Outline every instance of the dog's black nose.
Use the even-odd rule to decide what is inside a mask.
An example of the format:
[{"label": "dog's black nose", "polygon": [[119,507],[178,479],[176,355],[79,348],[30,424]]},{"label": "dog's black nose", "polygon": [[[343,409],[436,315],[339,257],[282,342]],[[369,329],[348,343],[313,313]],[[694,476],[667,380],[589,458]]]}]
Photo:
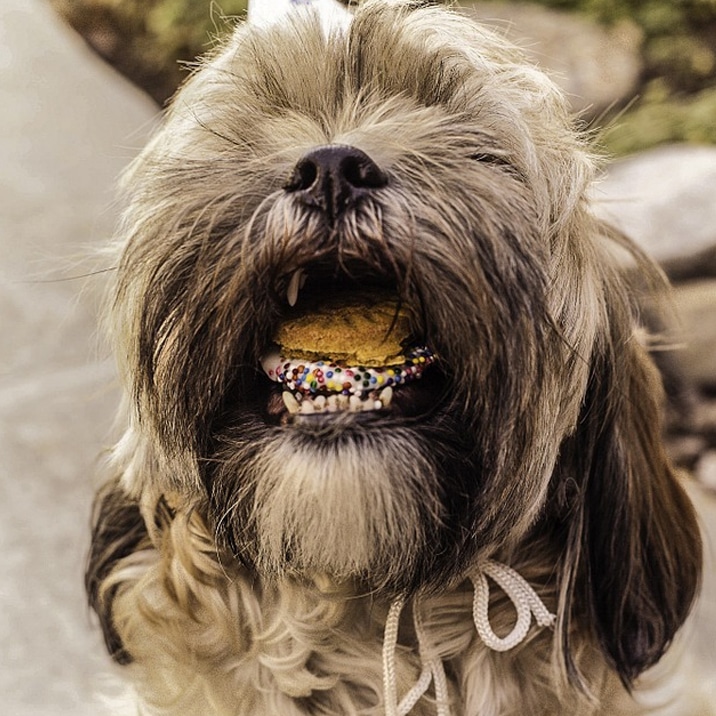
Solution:
[{"label": "dog's black nose", "polygon": [[318,147],[302,157],[296,165],[290,178],[284,188],[287,192],[295,194],[305,205],[322,208],[331,222],[348,208],[354,205],[359,198],[369,192],[387,185],[388,177],[366,153],[352,146],[335,144]]}]

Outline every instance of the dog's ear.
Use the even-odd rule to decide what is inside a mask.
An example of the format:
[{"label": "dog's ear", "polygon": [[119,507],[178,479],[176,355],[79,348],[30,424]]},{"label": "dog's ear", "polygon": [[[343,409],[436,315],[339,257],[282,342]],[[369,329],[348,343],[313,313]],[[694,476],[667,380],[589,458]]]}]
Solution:
[{"label": "dog's ear", "polygon": [[107,484],[97,495],[95,501],[90,552],[85,577],[85,585],[90,605],[98,615],[107,648],[113,659],[123,665],[133,660],[124,648],[114,625],[112,614],[112,607],[117,586],[106,587],[107,580],[118,562],[139,549],[148,541],[148,533],[137,503],[130,499],[115,481]]},{"label": "dog's ear", "polygon": [[[630,312],[610,302],[609,332],[603,336],[592,358],[589,384],[576,433],[565,445],[560,469],[562,487],[575,486],[567,519],[567,545],[562,574],[563,619],[587,620],[592,624],[601,647],[628,687],[637,675],[659,660],[689,612],[699,584],[701,565],[701,541],[693,507],[672,469],[662,443],[660,411],[662,395],[661,380],[648,355],[633,334]],[[562,641],[569,673],[575,674],[569,659],[569,624],[562,624]]]}]

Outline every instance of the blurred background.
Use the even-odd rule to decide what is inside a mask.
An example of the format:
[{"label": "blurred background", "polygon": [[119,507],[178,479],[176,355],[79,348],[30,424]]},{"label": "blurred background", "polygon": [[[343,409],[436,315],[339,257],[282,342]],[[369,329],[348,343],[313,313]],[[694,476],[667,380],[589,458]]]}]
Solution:
[{"label": "blurred background", "polygon": [[[82,580],[92,496],[105,447],[112,442],[114,413],[119,397],[113,365],[98,328],[103,287],[112,268],[98,254],[109,240],[118,210],[113,200],[116,177],[149,137],[161,110],[201,53],[212,47],[245,12],[245,0],[1,0],[0,9],[0,446],[0,675],[1,711],[11,716],[59,715],[96,716],[106,713],[93,697],[112,671],[82,594]],[[659,355],[669,391],[667,442],[672,458],[688,472],[688,482],[712,542],[716,524],[716,0],[542,0],[538,2],[461,2],[460,9],[490,24],[516,42],[563,87],[599,150],[607,157],[604,175],[593,193],[598,212],[618,224],[658,260],[674,283],[675,320],[667,327],[675,350]],[[693,652],[716,675],[716,602],[710,595],[701,608]],[[713,560],[705,582],[713,596]]]},{"label": "blurred background", "polygon": [[[536,59],[563,76],[567,90],[572,90],[579,109],[611,128],[602,139],[607,151],[620,155],[668,142],[683,141],[714,144],[716,137],[716,4],[713,0],[537,0],[531,3],[473,2],[463,0],[457,4],[488,21],[495,22],[533,51]],[[49,0],[55,9],[76,29],[99,54],[163,105],[186,73],[181,63],[190,62],[208,48],[232,19],[244,16],[247,0]]]}]

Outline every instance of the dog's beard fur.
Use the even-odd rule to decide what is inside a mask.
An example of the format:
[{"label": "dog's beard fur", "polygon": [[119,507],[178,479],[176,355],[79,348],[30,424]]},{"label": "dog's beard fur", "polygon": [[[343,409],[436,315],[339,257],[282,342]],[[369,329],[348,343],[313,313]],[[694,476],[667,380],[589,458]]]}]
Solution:
[{"label": "dog's beard fur", "polygon": [[[495,255],[482,258],[483,284],[461,278],[466,257],[451,240],[423,226],[443,221],[437,196],[426,213],[423,196],[415,208],[394,211],[397,197],[359,209],[349,218],[353,226],[329,228],[319,220],[315,233],[304,228],[299,211],[291,212],[278,200],[268,214],[261,242],[282,243],[286,258],[273,256],[253,270],[260,275],[285,270],[285,265],[314,265],[323,252],[345,281],[354,271],[395,283],[404,305],[417,308],[428,344],[436,347],[447,375],[427,375],[421,384],[397,390],[392,412],[297,419],[291,426],[266,424],[266,392],[251,367],[233,377],[228,403],[211,426],[211,461],[202,471],[219,529],[237,553],[273,573],[296,570],[325,572],[341,577],[361,577],[370,588],[413,589],[460,573],[478,548],[498,544],[527,528],[542,500],[552,441],[546,446],[527,436],[507,441],[544,454],[502,454],[492,432],[479,426],[492,425],[505,437],[514,433],[514,415],[525,416],[529,404],[547,403],[549,363],[556,368],[564,352],[550,333],[547,316],[536,316],[531,296],[544,293],[543,279],[521,256],[513,259],[518,268],[500,267]],[[535,364],[533,395],[525,395],[513,377],[498,366]],[[485,292],[488,271],[502,282],[507,272],[519,273],[520,296],[504,285]],[[520,326],[531,339],[510,345],[494,336],[501,326]],[[270,316],[258,317],[256,308],[236,336],[255,334],[261,325],[273,325]],[[254,282],[247,276],[238,290],[248,290],[237,302],[271,294],[271,286],[245,288]],[[542,420],[556,423],[558,406],[548,405]],[[513,503],[532,507],[515,511],[489,507]],[[236,362],[256,366],[257,354],[242,355]],[[454,288],[449,299],[439,289],[447,283]],[[505,474],[505,478],[485,480],[484,476]],[[502,295],[498,306],[488,297]]]},{"label": "dog's beard fur", "polygon": [[[126,177],[129,206],[122,229],[112,328],[133,402],[132,427],[116,452],[125,494],[152,507],[160,497],[203,514],[222,551],[266,580],[323,575],[386,599],[401,593],[438,592],[458,583],[481,556],[514,554],[539,543],[539,557],[560,573],[559,646],[566,669],[578,681],[569,652],[576,616],[595,620],[596,641],[626,681],[657,660],[688,611],[696,584],[700,552],[692,514],[666,463],[658,437],[658,388],[642,350],[632,338],[632,307],[610,257],[610,232],[591,218],[583,198],[595,164],[572,128],[564,102],[551,83],[500,39],[451,14],[402,4],[370,3],[359,10],[348,34],[325,39],[318,22],[297,21],[259,32],[245,27],[193,77],[178,96],[163,128]],[[287,283],[296,268],[307,268],[309,295],[353,294],[371,287],[393,290],[410,315],[412,328],[440,357],[421,382],[397,390],[390,411],[289,417],[278,408],[275,389],[261,373],[260,362],[286,309]],[[283,187],[305,152],[330,143],[359,147],[385,172],[389,182],[335,216],[307,206]],[[115,546],[90,569],[90,588],[131,545]]]}]

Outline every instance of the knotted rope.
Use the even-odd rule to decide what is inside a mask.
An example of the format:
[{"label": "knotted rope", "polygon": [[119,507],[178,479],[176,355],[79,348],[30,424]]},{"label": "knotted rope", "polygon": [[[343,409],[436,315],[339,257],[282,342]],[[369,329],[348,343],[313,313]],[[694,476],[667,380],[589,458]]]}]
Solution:
[{"label": "knotted rope", "polygon": [[[538,625],[545,627],[552,627],[557,617],[551,614],[532,587],[514,570],[506,565],[490,560],[483,560],[470,578],[474,588],[473,611],[473,621],[479,637],[488,648],[500,652],[508,651],[522,642],[528,634],[533,614]],[[450,716],[447,681],[442,660],[435,652],[426,635],[419,606],[414,604],[413,617],[422,669],[418,680],[402,699],[398,702],[396,667],[396,655],[400,616],[405,604],[405,596],[399,596],[390,605],[385,627],[383,645],[383,679],[386,716],[406,716],[434,682],[437,716]],[[517,619],[512,631],[504,637],[499,637],[492,628],[489,619],[489,585],[487,577],[491,578],[499,585],[515,607]]]}]

